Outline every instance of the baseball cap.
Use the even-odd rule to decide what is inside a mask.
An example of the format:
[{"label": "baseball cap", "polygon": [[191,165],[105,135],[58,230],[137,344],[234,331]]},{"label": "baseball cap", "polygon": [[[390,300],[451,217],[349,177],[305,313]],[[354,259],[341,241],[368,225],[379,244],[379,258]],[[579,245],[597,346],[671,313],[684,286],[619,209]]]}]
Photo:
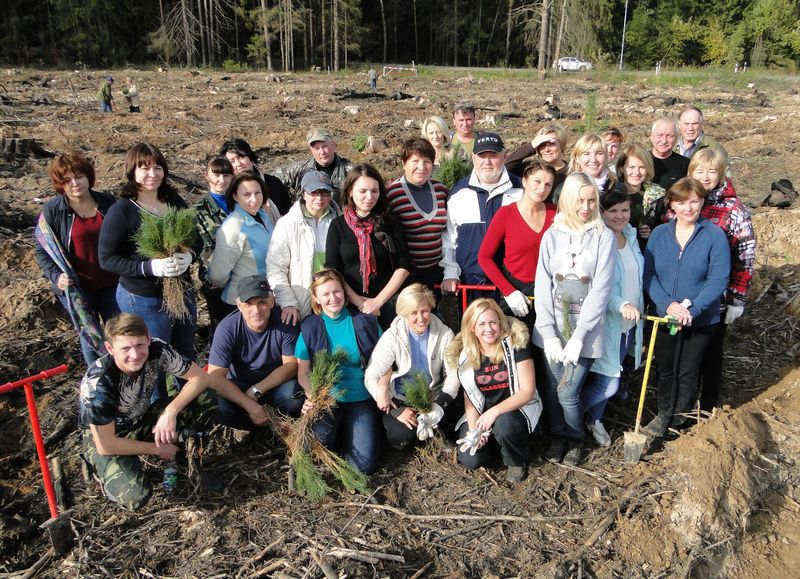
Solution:
[{"label": "baseball cap", "polygon": [[327,129],[317,127],[309,130],[307,134],[307,144],[310,145],[314,142],[319,141],[333,141],[333,137]]},{"label": "baseball cap", "polygon": [[113,83],[114,81],[113,77],[111,76],[107,76],[106,79],[108,82]]},{"label": "baseball cap", "polygon": [[305,192],[312,192],[322,189],[332,192],[334,190],[329,177],[326,173],[319,171],[308,171],[302,176],[301,183],[301,190]]},{"label": "baseball cap", "polygon": [[537,149],[542,145],[546,143],[558,143],[559,141],[555,135],[551,134],[539,134],[534,138],[532,142],[532,148]]},{"label": "baseball cap", "polygon": [[269,297],[271,294],[271,289],[266,278],[262,276],[255,275],[245,277],[239,280],[238,287],[238,298],[241,302],[245,302],[254,297]]},{"label": "baseball cap", "polygon": [[485,152],[493,152],[497,153],[502,152],[505,148],[504,144],[500,136],[494,133],[483,133],[474,140],[473,153],[478,154]]}]

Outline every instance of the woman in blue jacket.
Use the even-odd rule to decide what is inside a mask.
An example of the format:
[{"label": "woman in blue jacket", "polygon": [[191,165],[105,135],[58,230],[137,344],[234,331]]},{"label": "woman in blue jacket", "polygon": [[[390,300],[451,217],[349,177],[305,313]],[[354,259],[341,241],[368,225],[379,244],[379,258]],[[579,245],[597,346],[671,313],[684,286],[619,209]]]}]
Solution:
[{"label": "woman in blue jacket", "polygon": [[724,232],[717,226],[699,216],[707,194],[700,181],[687,177],[676,182],[666,194],[666,202],[677,218],[653,230],[645,252],[644,288],[657,316],[671,316],[677,320],[682,330],[672,337],[665,325],[660,327],[654,354],[658,369],[657,374],[658,414],[645,428],[656,437],[663,437],[669,427],[678,428],[686,425],[685,415],[697,400],[700,365],[705,351],[720,319],[719,300],[727,286],[730,269],[730,252]]}]

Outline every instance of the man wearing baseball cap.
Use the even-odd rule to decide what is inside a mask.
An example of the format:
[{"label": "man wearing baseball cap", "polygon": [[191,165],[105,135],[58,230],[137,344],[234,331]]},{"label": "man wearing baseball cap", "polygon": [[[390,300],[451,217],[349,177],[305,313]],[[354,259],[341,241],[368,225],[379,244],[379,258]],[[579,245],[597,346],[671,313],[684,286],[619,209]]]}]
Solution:
[{"label": "man wearing baseball cap", "polygon": [[[262,276],[249,276],[241,279],[238,285],[237,310],[222,320],[215,330],[208,360],[208,372],[211,376],[225,377],[229,380],[250,398],[262,404],[269,404],[284,414],[298,416],[303,403],[296,377],[297,373],[297,362],[294,351],[300,326],[286,325],[281,320],[281,309],[275,305],[275,300],[267,279]],[[251,430],[253,425],[248,416],[238,407],[220,397],[217,416],[218,423],[242,430]]]},{"label": "man wearing baseball cap", "polygon": [[329,177],[334,190],[333,195],[334,201],[339,202],[339,193],[347,174],[353,165],[349,160],[341,157],[336,152],[336,144],[330,132],[324,128],[317,127],[309,130],[306,136],[306,141],[309,147],[312,157],[311,159],[299,160],[279,168],[273,172],[291,191],[296,200],[301,193],[301,181],[304,174],[308,171],[321,171]]},{"label": "man wearing baseball cap", "polygon": [[478,264],[477,255],[491,219],[501,206],[516,202],[521,198],[523,191],[520,179],[507,171],[504,165],[507,153],[502,138],[494,133],[483,133],[475,139],[472,157],[473,171],[454,186],[448,199],[447,226],[443,234],[443,258],[441,262],[444,272],[443,291],[456,292],[460,284],[479,285],[491,283]]}]

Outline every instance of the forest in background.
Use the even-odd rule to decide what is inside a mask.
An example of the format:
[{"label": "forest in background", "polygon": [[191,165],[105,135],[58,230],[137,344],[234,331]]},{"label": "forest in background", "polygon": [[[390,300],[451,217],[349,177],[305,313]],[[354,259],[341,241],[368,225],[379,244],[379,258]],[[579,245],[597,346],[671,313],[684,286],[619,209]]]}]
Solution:
[{"label": "forest in background", "polygon": [[748,61],[751,67],[784,67],[795,71],[800,65],[800,4],[795,0],[252,0],[4,0],[0,61],[8,64],[68,67],[159,63],[169,66],[224,66],[232,71],[259,68],[288,71],[320,67],[337,71],[356,62],[409,63],[462,66],[548,67],[561,56],[576,56],[612,65],[619,62],[624,25],[626,29],[625,65],[631,68],[650,68],[657,60],[667,65],[723,65]]}]

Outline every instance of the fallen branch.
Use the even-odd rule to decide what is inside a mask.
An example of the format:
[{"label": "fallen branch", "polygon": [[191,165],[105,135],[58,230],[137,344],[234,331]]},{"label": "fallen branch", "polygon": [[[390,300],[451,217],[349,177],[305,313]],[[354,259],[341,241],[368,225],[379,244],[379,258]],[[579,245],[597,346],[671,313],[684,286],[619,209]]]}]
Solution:
[{"label": "fallen branch", "polygon": [[375,564],[382,560],[398,562],[405,565],[405,559],[403,556],[373,551],[365,551],[342,548],[337,548],[327,552],[326,555],[342,558],[348,558],[368,563]]},{"label": "fallen branch", "polygon": [[353,503],[348,502],[346,503],[335,503],[330,506],[337,507],[358,507],[370,509],[388,511],[404,519],[423,521],[453,520],[476,521],[497,521],[531,523],[541,523],[565,521],[575,521],[598,518],[602,515],[578,515],[544,516],[531,515],[527,516],[499,515],[451,515],[447,514],[437,515],[423,515],[407,513],[397,508],[386,505]]}]

